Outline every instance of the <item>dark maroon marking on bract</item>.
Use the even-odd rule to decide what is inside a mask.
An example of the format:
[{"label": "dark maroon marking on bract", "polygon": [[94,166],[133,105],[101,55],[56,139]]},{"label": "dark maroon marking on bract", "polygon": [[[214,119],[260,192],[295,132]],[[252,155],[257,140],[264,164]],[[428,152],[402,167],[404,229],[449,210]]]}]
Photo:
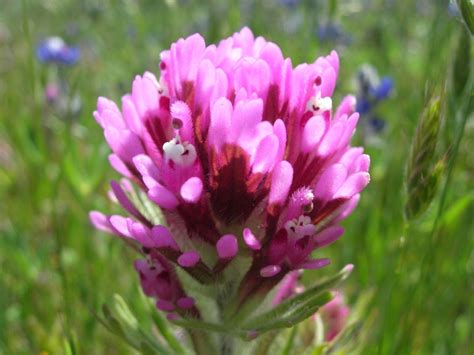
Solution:
[{"label": "dark maroon marking on bract", "polygon": [[312,223],[315,225],[325,220],[333,215],[337,210],[339,208],[346,202],[349,200],[346,198],[338,198],[336,199],[331,200],[324,205],[320,208],[318,210],[314,209],[309,215],[312,220]]},{"label": "dark maroon marking on bract", "polygon": [[166,128],[162,124],[166,122],[169,127],[170,121],[169,117],[165,120],[161,117],[149,114],[146,118],[144,123],[147,130],[150,136],[155,144],[157,149],[163,154],[163,145],[169,140],[166,133]]},{"label": "dark maroon marking on bract", "polygon": [[304,169],[296,170],[297,174],[294,178],[291,189],[290,190],[290,194],[297,190],[298,188],[306,186],[311,186],[313,181],[324,166],[325,160],[315,157],[310,162]]},{"label": "dark maroon marking on bract", "polygon": [[274,84],[269,86],[267,96],[263,113],[263,120],[269,121],[273,124],[279,117],[279,86]]},{"label": "dark maroon marking on bract", "polygon": [[215,224],[208,206],[203,203],[197,205],[183,204],[178,207],[178,211],[184,222],[187,230],[190,237],[197,235],[205,241],[214,245],[220,237],[220,234]]},{"label": "dark maroon marking on bract", "polygon": [[194,107],[194,86],[192,81],[184,81],[181,83],[182,87],[182,91],[176,95],[178,99],[184,101],[190,108]]},{"label": "dark maroon marking on bract", "polygon": [[227,144],[222,147],[222,153],[217,153],[211,150],[210,159],[209,184],[211,206],[216,216],[222,221],[228,224],[241,222],[246,220],[261,200],[265,197],[268,192],[268,182],[265,174],[250,174],[249,159],[248,153],[240,147],[235,145]]}]

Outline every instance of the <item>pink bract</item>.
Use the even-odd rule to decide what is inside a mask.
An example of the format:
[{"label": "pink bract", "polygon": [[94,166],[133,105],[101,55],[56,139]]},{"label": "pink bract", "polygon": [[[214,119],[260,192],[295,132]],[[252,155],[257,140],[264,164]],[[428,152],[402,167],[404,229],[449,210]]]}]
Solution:
[{"label": "pink bract", "polygon": [[[328,265],[328,259],[311,259],[312,252],[337,240],[344,232],[337,224],[349,215],[358,203],[360,193],[369,182],[369,158],[361,148],[352,148],[349,143],[358,121],[354,96],[347,96],[335,110],[331,99],[339,69],[339,58],[334,51],[310,64],[293,65],[290,58],[285,59],[277,45],[253,34],[247,27],[216,45],[206,46],[204,39],[198,34],[179,40],[161,53],[160,78],[149,72],[134,79],[131,92],[122,98],[121,107],[103,97],[99,98],[94,117],[104,130],[105,137],[112,150],[109,160],[112,166],[128,180],[112,184],[113,193],[129,217],[109,216],[96,212],[91,213],[91,220],[97,228],[116,234],[139,249],[145,258],[135,263],[145,293],[157,299],[159,309],[170,312],[183,307],[197,313],[192,295],[186,295],[175,271],[178,267],[203,284],[214,283],[236,256],[252,256],[252,264],[240,283],[238,292],[241,302],[254,293],[267,292],[291,271]],[[155,225],[148,214],[131,200],[129,179],[155,204],[161,208],[164,218],[162,225]],[[212,258],[203,258],[198,251],[206,248],[212,251]]]}]

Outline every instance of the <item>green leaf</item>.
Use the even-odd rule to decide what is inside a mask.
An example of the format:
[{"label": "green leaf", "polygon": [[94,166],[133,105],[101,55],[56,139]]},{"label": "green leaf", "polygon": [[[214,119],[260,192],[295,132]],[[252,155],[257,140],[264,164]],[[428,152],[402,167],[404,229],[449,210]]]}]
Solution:
[{"label": "green leaf", "polygon": [[177,319],[175,320],[171,320],[172,323],[179,326],[187,329],[191,329],[205,331],[230,334],[235,334],[239,333],[223,325],[214,323],[207,322],[195,319]]},{"label": "green leaf", "polygon": [[332,299],[332,295],[330,291],[326,291],[319,294],[315,297],[310,299],[310,300],[299,307],[291,310],[289,314],[284,317],[270,320],[265,323],[256,324],[252,326],[250,323],[246,325],[250,327],[248,330],[259,334],[265,332],[272,330],[292,327],[307,318],[314,314],[320,307],[328,302]]},{"label": "green leaf", "polygon": [[472,192],[464,196],[456,201],[451,207],[447,209],[442,218],[441,224],[449,227],[454,225],[459,219],[462,215],[464,211],[471,206],[474,200],[474,193]]},{"label": "green leaf", "polygon": [[150,309],[150,313],[155,324],[158,330],[163,337],[167,343],[176,353],[180,354],[184,354],[185,352],[184,348],[180,344],[170,331],[168,327],[169,323],[165,321],[163,317],[157,312],[155,307],[152,308],[154,309]]},{"label": "green leaf", "polygon": [[132,347],[140,351],[151,349],[150,354],[171,354],[170,350],[163,345],[148,332],[142,329],[138,321],[129,308],[121,296],[116,294],[113,300],[112,308],[109,308],[105,303],[102,307],[102,312],[105,318],[102,320],[98,317],[99,321],[107,327],[111,332],[115,334]]},{"label": "green leaf", "polygon": [[261,324],[265,324],[281,318],[285,316],[292,310],[305,304],[315,297],[319,298],[320,293],[333,287],[348,277],[353,268],[352,265],[347,265],[337,274],[318,284],[295,296],[284,301],[274,308],[269,311],[248,320],[245,324],[248,326],[258,326]]}]

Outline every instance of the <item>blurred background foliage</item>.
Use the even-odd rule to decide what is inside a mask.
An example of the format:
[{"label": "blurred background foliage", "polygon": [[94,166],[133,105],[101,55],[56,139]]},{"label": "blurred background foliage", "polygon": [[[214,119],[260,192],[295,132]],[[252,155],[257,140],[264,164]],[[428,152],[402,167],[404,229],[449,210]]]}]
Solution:
[{"label": "blurred background foliage", "polygon": [[[199,31],[211,44],[247,25],[257,34],[276,42],[294,63],[309,62],[335,48],[341,57],[341,69],[335,96],[337,101],[351,91],[361,97],[361,66],[371,66],[372,75],[387,76],[391,81],[390,95],[372,104],[370,114],[363,115],[354,143],[363,144],[372,159],[372,182],[362,196],[359,208],[344,224],[346,233],[342,240],[323,252],[334,259],[327,269],[305,274],[305,280],[314,280],[341,268],[345,263],[355,263],[356,269],[343,288],[351,306],[364,299],[368,306],[355,308],[351,317],[358,320],[358,329],[344,351],[368,354],[469,354],[474,347],[473,303],[474,279],[474,155],[474,124],[472,108],[472,38],[464,28],[457,7],[447,1],[350,0],[346,1],[287,0],[240,1],[142,0],[1,0],[0,28],[0,354],[49,354],[72,353],[105,354],[130,353],[131,349],[107,332],[92,315],[117,292],[132,306],[142,324],[151,325],[150,307],[143,301],[132,265],[135,256],[123,244],[92,229],[88,221],[88,210],[117,210],[107,199],[108,180],[118,177],[107,164],[108,147],[92,115],[99,94],[117,100],[129,90],[133,76],[148,70],[158,74],[159,53],[177,39]],[[435,87],[443,88],[441,128],[436,146],[438,160],[445,162],[438,193],[426,213],[407,223],[402,209],[407,198],[404,187],[405,171],[411,142],[424,107]],[[80,58],[74,66],[41,63],[36,56],[36,45],[47,36],[59,36],[80,50]],[[59,84],[53,98],[46,95],[49,84]]]}]

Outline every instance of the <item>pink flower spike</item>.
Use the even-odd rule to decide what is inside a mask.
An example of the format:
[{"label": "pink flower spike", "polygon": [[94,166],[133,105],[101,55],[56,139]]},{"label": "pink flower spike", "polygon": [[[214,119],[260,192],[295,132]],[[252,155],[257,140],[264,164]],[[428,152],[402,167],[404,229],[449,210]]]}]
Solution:
[{"label": "pink flower spike", "polygon": [[[356,207],[361,193],[369,181],[370,156],[363,154],[363,148],[350,146],[359,119],[354,96],[347,96],[338,104],[333,96],[339,71],[339,59],[336,52],[293,67],[292,58],[286,58],[277,44],[255,36],[249,28],[244,29],[215,44],[206,44],[201,35],[195,34],[178,40],[160,54],[158,77],[150,71],[134,78],[130,93],[125,93],[119,106],[107,98],[99,98],[94,116],[111,150],[109,162],[128,181],[112,184],[113,199],[127,211],[123,217],[91,212],[90,219],[96,228],[115,234],[141,254],[141,261],[135,265],[143,293],[154,300],[159,308],[171,313],[169,319],[206,314],[192,288],[188,287],[189,277],[204,285],[221,289],[227,281],[239,286],[230,297],[239,296],[238,308],[247,307],[254,294],[262,295],[285,284],[280,282],[290,275],[295,284],[302,268],[317,269],[330,263],[327,259],[310,259],[312,252],[333,243],[341,237],[343,230],[339,225]],[[287,293],[299,292],[290,282],[289,291],[282,290],[278,297],[283,299]],[[209,266],[203,248],[211,248],[211,258]],[[251,267],[245,268],[238,259],[246,257]]]},{"label": "pink flower spike", "polygon": [[189,309],[195,306],[195,299],[191,297],[183,297],[179,299],[178,299],[177,303],[178,307],[182,308],[183,309]]},{"label": "pink flower spike", "polygon": [[194,203],[198,202],[201,197],[203,190],[203,184],[202,180],[198,177],[191,177],[182,185],[180,190],[180,194],[183,199],[184,200],[189,203]]},{"label": "pink flower spike", "polygon": [[308,260],[301,265],[300,268],[304,269],[308,269],[312,270],[321,268],[326,266],[330,264],[330,260],[328,259],[310,259],[312,260]]},{"label": "pink flower spike", "polygon": [[186,268],[190,267],[194,267],[200,260],[201,259],[199,253],[195,251],[187,251],[182,254],[178,257],[177,261],[179,265]]},{"label": "pink flower spike", "polygon": [[260,242],[255,236],[249,228],[244,228],[243,233],[243,237],[244,241],[249,248],[253,250],[260,250],[261,248],[261,244]]},{"label": "pink flower spike", "polygon": [[168,301],[159,299],[156,303],[156,307],[160,310],[167,312],[172,312],[175,308],[174,304]]},{"label": "pink flower spike", "polygon": [[272,277],[276,275],[281,271],[281,267],[278,265],[269,265],[260,269],[260,273],[261,277],[268,278]]},{"label": "pink flower spike", "polygon": [[228,234],[223,236],[217,241],[216,247],[219,258],[224,259],[229,259],[234,257],[238,252],[238,244],[237,239],[234,235],[230,234]]}]

